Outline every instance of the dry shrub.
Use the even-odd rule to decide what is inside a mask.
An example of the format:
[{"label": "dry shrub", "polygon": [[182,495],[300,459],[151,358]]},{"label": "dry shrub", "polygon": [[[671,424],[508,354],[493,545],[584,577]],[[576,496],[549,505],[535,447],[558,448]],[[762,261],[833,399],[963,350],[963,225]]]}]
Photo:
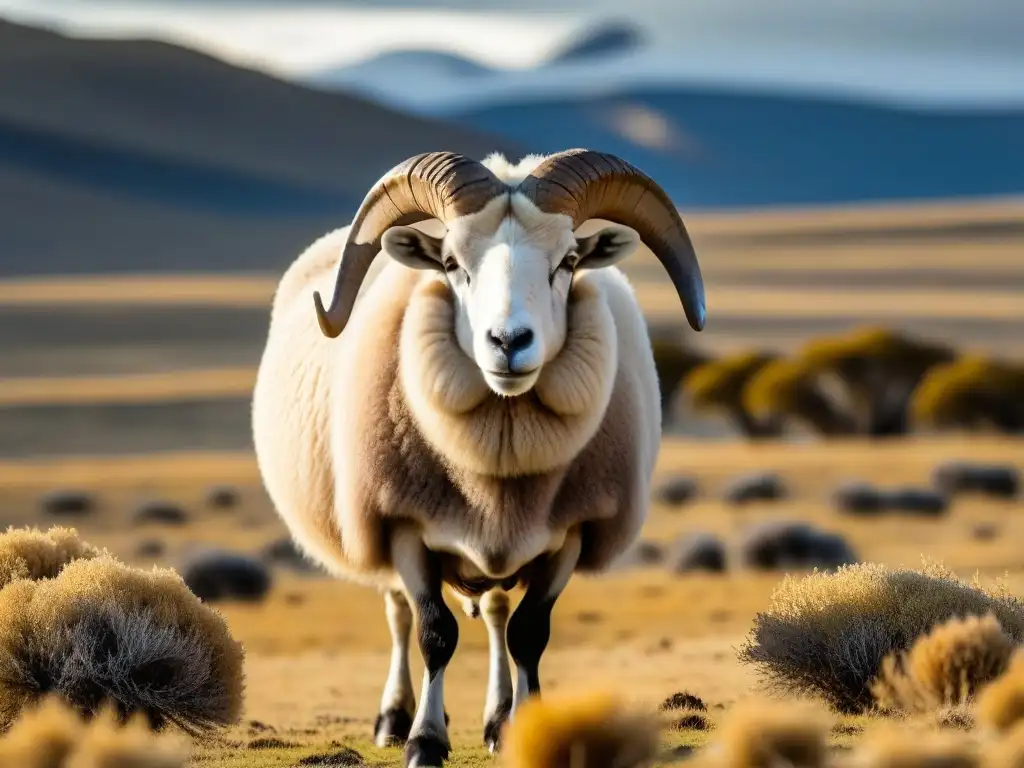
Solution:
[{"label": "dry shrub", "polygon": [[696,367],[710,361],[710,356],[689,347],[682,342],[676,331],[671,334],[661,333],[651,328],[651,343],[659,384],[663,411],[667,414],[668,406],[677,390],[681,381]]},{"label": "dry shrub", "polygon": [[744,389],[755,374],[776,358],[774,353],[759,351],[751,351],[710,361],[695,367],[683,381],[683,386],[694,406],[700,408],[731,407],[741,403]]},{"label": "dry shrub", "polygon": [[186,746],[178,740],[154,735],[140,719],[134,718],[123,724],[108,710],[88,723],[55,697],[48,697],[39,706],[28,710],[16,721],[6,737],[0,740],[0,764],[20,768],[185,768],[187,757]]},{"label": "dry shrub", "polygon": [[792,418],[810,426],[823,435],[837,435],[854,434],[857,426],[853,417],[843,411],[818,387],[816,375],[802,360],[778,359],[766,364],[750,378],[742,393],[742,404],[755,420],[764,421]]},{"label": "dry shrub", "polygon": [[889,723],[874,728],[864,737],[856,752],[858,764],[872,768],[976,768],[982,764],[979,755],[970,741],[961,734],[920,729],[909,733],[905,722],[898,726]]},{"label": "dry shrub", "polygon": [[732,768],[819,768],[826,765],[831,719],[823,716],[820,709],[791,702],[752,699],[743,701],[734,707],[719,729],[719,736],[716,742],[716,756],[722,765]]},{"label": "dry shrub", "polygon": [[530,698],[518,709],[503,738],[503,753],[509,768],[635,768],[652,764],[658,754],[660,725],[653,713],[632,711],[612,694],[594,693],[587,695],[547,695],[543,698]]},{"label": "dry shrub", "polygon": [[95,558],[101,553],[98,549],[80,539],[75,528],[54,527],[44,532],[36,528],[29,529],[12,527],[0,535],[0,587],[19,579],[35,580],[56,577],[65,565],[75,560]]},{"label": "dry shrub", "polygon": [[888,568],[875,564],[846,565],[833,572],[818,572],[799,578],[789,576],[777,587],[768,610],[756,616],[753,628],[740,652],[740,660],[756,666],[772,689],[802,695],[819,695],[841,713],[859,713],[871,708],[874,702],[870,687],[887,656],[908,650],[916,639],[938,624],[956,617],[993,614],[1007,634],[1017,642],[1024,636],[1024,602],[1010,595],[967,583],[937,565],[926,563],[921,571]]},{"label": "dry shrub", "polygon": [[[985,687],[979,695],[975,706],[976,718],[980,724],[993,731],[1004,733],[1009,731],[1024,722],[1024,650],[1017,650],[1012,657],[1006,671],[991,684]],[[1024,738],[1020,742],[1024,747]]]},{"label": "dry shrub", "polygon": [[987,744],[984,755],[984,765],[988,768],[1024,768],[1024,727],[1015,727],[1007,733],[1004,737]]},{"label": "dry shrub", "polygon": [[242,647],[232,639],[222,617],[196,599],[176,572],[168,569],[136,570],[105,555],[89,560],[78,560],[66,565],[58,578],[39,581],[17,580],[0,591],[0,724],[10,723],[25,706],[52,692],[60,695],[82,713],[95,714],[106,704],[111,703],[122,718],[140,711],[154,728],[170,722],[192,733],[235,722],[240,714],[243,688]]},{"label": "dry shrub", "polygon": [[1014,642],[1004,631],[993,614],[982,617],[974,616],[948,621],[933,628],[929,633],[918,638],[908,652],[892,654],[884,660],[880,676],[872,686],[872,692],[882,709],[923,712],[964,705],[972,699],[983,686],[994,680],[1006,670],[1014,649]]},{"label": "dry shrub", "polygon": [[1024,366],[976,356],[964,356],[956,361],[935,367],[924,376],[914,392],[910,406],[911,416],[915,423],[940,428],[960,428],[973,429],[989,427],[1008,432],[1020,431],[1024,426]]}]

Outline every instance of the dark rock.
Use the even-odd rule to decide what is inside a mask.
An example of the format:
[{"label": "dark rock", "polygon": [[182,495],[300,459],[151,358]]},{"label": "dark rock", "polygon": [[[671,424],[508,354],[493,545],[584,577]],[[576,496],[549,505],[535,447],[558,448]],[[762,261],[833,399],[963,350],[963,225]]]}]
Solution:
[{"label": "dark rock", "polygon": [[668,565],[673,572],[678,574],[696,571],[706,571],[719,573],[726,571],[726,553],[724,545],[713,535],[705,533],[697,533],[681,537],[673,546],[668,557]]},{"label": "dark rock", "polygon": [[1007,465],[989,465],[957,461],[938,466],[933,473],[933,485],[941,492],[948,495],[963,493],[977,493],[999,498],[1014,498],[1019,494],[1021,485],[1020,473],[1015,467]]},{"label": "dark rock", "polygon": [[773,473],[763,473],[739,477],[732,481],[725,490],[724,497],[725,502],[731,505],[742,505],[759,501],[776,501],[786,497],[787,492],[781,477]]},{"label": "dark rock", "polygon": [[882,491],[867,483],[857,481],[844,484],[837,488],[833,496],[834,503],[838,511],[846,514],[855,515],[872,516],[879,515],[887,511],[887,495]]},{"label": "dark rock", "polygon": [[948,500],[943,494],[927,489],[903,488],[890,491],[886,494],[886,507],[894,511],[918,515],[937,516],[944,514],[948,509]]},{"label": "dark rock", "polygon": [[739,545],[739,558],[745,567],[757,570],[802,570],[816,567],[830,569],[857,562],[856,555],[844,539],[837,534],[820,531],[805,523],[780,521],[772,521],[749,527],[742,535]]},{"label": "dark rock", "polygon": [[679,507],[695,499],[698,493],[698,485],[694,479],[687,477],[674,477],[666,480],[657,485],[653,495],[656,502],[673,507]]},{"label": "dark rock", "polygon": [[172,502],[161,500],[152,500],[143,503],[136,509],[132,516],[133,523],[137,525],[154,524],[181,526],[187,524],[189,520],[189,515],[182,507]]},{"label": "dark rock", "polygon": [[163,541],[156,539],[148,539],[140,542],[137,546],[135,552],[136,556],[146,558],[159,557],[165,554],[166,550],[166,545]]},{"label": "dark rock", "polygon": [[208,489],[205,497],[207,506],[211,508],[223,510],[234,508],[241,503],[241,494],[239,490],[233,486],[221,485]]},{"label": "dark rock", "polygon": [[40,500],[41,507],[46,514],[53,516],[85,516],[95,511],[96,505],[94,497],[86,491],[69,489],[49,491]]},{"label": "dark rock", "polygon": [[290,568],[298,571],[307,572],[318,571],[317,567],[305,557],[297,547],[291,537],[285,536],[266,545],[260,552],[260,559],[265,562]]},{"label": "dark rock", "polygon": [[978,541],[991,541],[996,539],[1000,534],[1000,530],[999,526],[993,523],[977,523],[971,530],[971,534],[974,539]]},{"label": "dark rock", "polygon": [[224,600],[258,601],[264,598],[270,587],[272,579],[269,569],[260,562],[241,554],[220,550],[205,550],[189,557],[180,570],[185,583],[194,594],[205,602]]},{"label": "dark rock", "polygon": [[654,542],[643,540],[639,540],[634,544],[625,557],[625,563],[629,565],[654,565],[660,563],[664,557],[664,553],[662,547]]}]

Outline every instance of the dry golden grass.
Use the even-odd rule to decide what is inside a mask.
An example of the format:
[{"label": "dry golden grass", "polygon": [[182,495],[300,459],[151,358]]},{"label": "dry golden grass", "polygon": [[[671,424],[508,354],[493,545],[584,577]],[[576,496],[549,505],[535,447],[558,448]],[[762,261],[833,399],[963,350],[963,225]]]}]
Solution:
[{"label": "dry golden grass", "polygon": [[984,764],[976,746],[961,733],[949,732],[937,732],[931,729],[910,728],[904,723],[898,725],[888,723],[872,728],[856,748],[855,764],[872,768],[976,768]]},{"label": "dry golden grass", "polygon": [[0,740],[0,765],[21,768],[185,768],[188,754],[187,746],[178,737],[154,735],[138,717],[122,724],[109,710],[87,722],[55,697],[47,697],[37,706],[26,711]]},{"label": "dry golden grass", "polygon": [[651,712],[631,709],[616,696],[608,693],[593,693],[581,695],[555,694],[528,701],[519,709],[505,732],[502,749],[504,762],[511,768],[640,768],[653,762],[658,753],[660,724]]},{"label": "dry golden grass", "polygon": [[48,693],[57,693],[83,713],[95,713],[109,703],[124,717],[139,711],[156,727],[170,722],[193,733],[236,722],[241,713],[243,684],[243,648],[233,640],[222,617],[196,599],[175,571],[169,569],[144,571],[130,568],[107,555],[68,563],[56,578],[37,581],[19,580],[0,589],[0,722],[11,723],[26,706]]},{"label": "dry golden grass", "polygon": [[12,527],[0,535],[0,588],[17,579],[35,580],[55,577],[65,565],[75,560],[95,558],[100,554],[100,550],[80,539],[75,529],[56,527],[43,531],[37,528],[28,529]]},{"label": "dry golden grass", "polygon": [[853,713],[868,710],[874,703],[870,687],[888,655],[905,651],[936,624],[958,616],[994,614],[1007,634],[1019,642],[1024,636],[1024,602],[1014,596],[967,583],[941,567],[927,563],[922,571],[890,569],[874,563],[843,567],[832,573],[817,573],[801,578],[786,577],[774,594],[769,609],[757,615],[748,640],[741,651],[741,660],[756,666],[773,689],[791,694],[819,696],[840,712]]},{"label": "dry golden grass", "polygon": [[979,690],[1005,672],[1017,644],[1003,629],[994,615],[956,618],[938,625],[915,641],[908,652],[891,655],[884,660],[880,676],[872,686],[872,692],[882,709],[922,712],[963,706],[973,699]]},{"label": "dry golden grass", "polygon": [[833,722],[818,708],[796,703],[757,698],[744,700],[733,707],[725,718],[712,745],[711,761],[732,768],[777,768],[782,765],[797,768],[822,768],[827,762],[829,733]]},{"label": "dry golden grass", "polygon": [[979,696],[975,708],[977,720],[982,726],[999,733],[1006,733],[1024,723],[1024,651],[1018,650],[1013,656],[1006,671],[995,682],[983,689]]},{"label": "dry golden grass", "polygon": [[28,406],[69,404],[92,405],[108,403],[171,402],[193,399],[250,396],[256,375],[255,368],[221,368],[132,375],[84,377],[23,377],[0,380],[0,406]]}]

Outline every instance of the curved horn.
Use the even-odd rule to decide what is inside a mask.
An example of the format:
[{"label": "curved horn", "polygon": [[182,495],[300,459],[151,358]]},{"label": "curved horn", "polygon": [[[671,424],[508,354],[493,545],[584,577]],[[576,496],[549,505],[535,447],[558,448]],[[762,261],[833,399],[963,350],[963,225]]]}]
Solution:
[{"label": "curved horn", "polygon": [[380,248],[382,235],[392,226],[409,224],[433,218],[446,222],[453,218],[479,211],[491,200],[508,189],[491,171],[477,161],[452,152],[431,152],[414,156],[397,165],[378,181],[365,197],[352,223],[339,266],[332,300],[329,308],[325,309],[319,292],[314,292],[313,298],[321,331],[326,337],[334,338],[341,333],[347,323],[363,280]]},{"label": "curved horn", "polygon": [[602,218],[634,228],[666,269],[682,302],[688,322],[697,332],[704,328],[706,309],[703,281],[695,251],[681,218],[665,191],[641,170],[612,154],[580,149],[573,149],[553,155],[539,165],[517,188],[545,212],[567,214],[572,218],[574,229],[590,218]]}]

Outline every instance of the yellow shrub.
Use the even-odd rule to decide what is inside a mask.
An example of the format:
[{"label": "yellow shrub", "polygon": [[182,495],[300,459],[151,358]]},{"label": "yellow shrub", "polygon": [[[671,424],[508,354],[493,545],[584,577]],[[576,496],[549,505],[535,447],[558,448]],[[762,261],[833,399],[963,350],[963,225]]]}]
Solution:
[{"label": "yellow shrub", "polygon": [[754,351],[726,357],[708,362],[695,368],[683,381],[683,387],[696,408],[733,407],[740,405],[743,391],[748,381],[767,364],[776,358],[776,354],[760,351]]},{"label": "yellow shrub", "polygon": [[983,686],[993,681],[1006,670],[1015,646],[1014,642],[1004,631],[993,614],[982,617],[975,616],[951,620],[936,626],[929,633],[918,638],[908,652],[891,655],[885,659],[880,677],[871,687],[880,706],[887,709],[921,712],[960,706],[972,699]]},{"label": "yellow shrub", "polygon": [[652,764],[658,753],[660,725],[654,714],[630,710],[612,694],[596,693],[588,695],[548,695],[527,700],[516,712],[504,735],[502,751],[509,768],[638,768]]},{"label": "yellow shrub", "polygon": [[14,581],[0,591],[0,724],[10,723],[26,705],[49,693],[57,693],[81,712],[94,713],[110,702],[123,717],[136,712],[143,713],[154,727],[170,722],[192,732],[235,722],[240,714],[243,684],[243,648],[231,638],[223,618],[190,592],[178,574],[170,569],[137,570],[104,555],[92,559],[72,561],[54,579]]},{"label": "yellow shrub", "polygon": [[765,700],[747,700],[738,704],[731,710],[720,728],[716,743],[721,764],[730,768],[777,768],[782,765],[791,768],[819,768],[826,764],[827,746],[831,723],[818,708],[796,703]]},{"label": "yellow shrub", "polygon": [[98,549],[80,539],[73,528],[54,527],[44,532],[36,528],[28,529],[12,527],[0,535],[0,587],[18,579],[38,579],[55,577],[67,563],[81,559],[91,559],[101,554]]},{"label": "yellow shrub", "polygon": [[959,580],[954,574],[929,563],[922,571],[890,569],[874,563],[845,566],[831,573],[816,573],[799,578],[787,577],[776,590],[768,610],[759,614],[740,655],[741,661],[756,665],[771,687],[784,692],[819,695],[841,712],[862,712],[875,704],[870,688],[887,656],[909,649],[915,640],[937,624],[955,617],[993,614],[1014,642],[1024,638],[1024,602],[1007,594],[995,593]]},{"label": "yellow shrub", "polygon": [[976,716],[979,723],[996,732],[1007,732],[1024,722],[1024,650],[1018,650],[1013,655],[1006,671],[995,681],[981,691],[976,706]]}]

